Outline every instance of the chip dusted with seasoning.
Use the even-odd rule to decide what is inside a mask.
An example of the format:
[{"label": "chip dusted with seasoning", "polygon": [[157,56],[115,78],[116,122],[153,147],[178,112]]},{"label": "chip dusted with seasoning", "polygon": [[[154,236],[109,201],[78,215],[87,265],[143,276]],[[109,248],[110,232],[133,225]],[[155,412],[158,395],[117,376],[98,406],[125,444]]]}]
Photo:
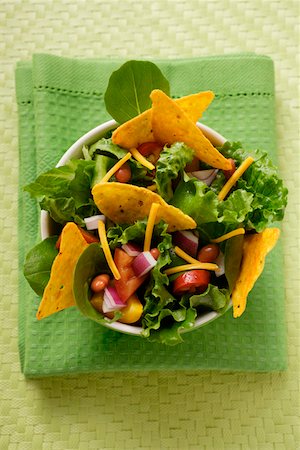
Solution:
[{"label": "chip dusted with seasoning", "polygon": [[59,311],[69,307],[75,305],[72,288],[73,284],[73,271],[79,257],[85,248],[89,245],[84,238],[77,225],[72,222],[70,222],[65,225],[61,234],[60,247],[59,252],[54,261],[51,270],[50,278],[45,290],[36,316],[39,320]]},{"label": "chip dusted with seasoning", "polygon": [[266,228],[263,232],[256,234],[252,234],[245,236],[244,240],[242,261],[239,275],[232,293],[233,315],[236,318],[241,316],[245,310],[248,295],[263,270],[266,256],[272,249],[275,245],[280,235],[280,230],[277,228]]},{"label": "chip dusted with seasoning", "polygon": [[231,163],[216,149],[192,120],[191,120],[180,106],[163,92],[159,90],[153,90],[150,96],[152,103],[152,126],[155,140],[163,144],[172,144],[176,142],[183,142],[193,149],[197,158],[213,167],[228,171],[231,167]]},{"label": "chip dusted with seasoning", "polygon": [[[112,138],[113,143],[127,149],[136,148],[140,145],[146,142],[154,142],[155,139],[152,128],[152,109],[149,109],[121,125],[112,133]],[[175,102],[187,115],[194,123],[200,118],[215,96],[212,91],[206,91],[195,94],[185,96],[175,100]]]},{"label": "chip dusted with seasoning", "polygon": [[95,203],[101,212],[115,223],[121,223],[132,224],[137,221],[149,216],[152,203],[158,203],[160,207],[157,212],[156,219],[157,224],[161,219],[168,223],[168,231],[192,229],[196,228],[196,222],[189,216],[185,214],[179,209],[166,203],[159,195],[146,188],[122,183],[112,182],[110,183],[100,183],[94,186],[92,192]]}]

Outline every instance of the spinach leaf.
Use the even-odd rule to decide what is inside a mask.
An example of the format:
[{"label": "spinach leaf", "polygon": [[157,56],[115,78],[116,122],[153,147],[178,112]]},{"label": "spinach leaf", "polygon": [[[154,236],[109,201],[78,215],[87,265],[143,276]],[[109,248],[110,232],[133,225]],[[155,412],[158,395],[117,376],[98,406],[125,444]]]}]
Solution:
[{"label": "spinach leaf", "polygon": [[225,248],[224,262],[225,270],[225,274],[229,287],[229,292],[232,293],[234,287],[239,274],[242,257],[244,237],[244,235],[240,235],[231,238],[226,241]]},{"label": "spinach leaf", "polygon": [[75,267],[73,278],[73,291],[77,307],[83,315],[101,324],[110,323],[116,320],[118,316],[111,320],[105,317],[93,307],[90,301],[92,294],[89,286],[92,278],[101,273],[111,273],[108,266],[102,249],[98,243],[93,243],[86,248],[80,256]]},{"label": "spinach leaf", "polygon": [[160,70],[154,63],[147,61],[141,61],[131,60],[122,65],[119,69],[112,73],[110,77],[107,89],[104,97],[107,112],[120,124],[129,120],[151,107],[150,93],[154,89],[160,89],[169,95],[169,83]]},{"label": "spinach leaf", "polygon": [[50,277],[50,273],[53,262],[58,253],[58,251],[55,246],[58,236],[52,236],[47,238],[38,244],[29,251],[25,259],[23,271],[25,277],[31,287],[37,295],[42,296],[45,288],[48,282]]}]

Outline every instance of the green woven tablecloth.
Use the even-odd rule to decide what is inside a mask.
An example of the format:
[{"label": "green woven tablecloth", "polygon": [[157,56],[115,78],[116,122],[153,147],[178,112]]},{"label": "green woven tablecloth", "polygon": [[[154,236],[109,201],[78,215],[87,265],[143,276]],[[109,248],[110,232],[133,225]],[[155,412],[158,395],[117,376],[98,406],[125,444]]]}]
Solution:
[{"label": "green woven tablecloth", "polygon": [[[35,202],[22,192],[22,187],[42,172],[53,167],[68,148],[76,139],[93,127],[110,118],[106,112],[103,97],[110,73],[121,65],[122,60],[88,60],[68,59],[42,54],[33,55],[32,62],[19,62],[16,72],[16,85],[19,119],[20,172],[19,177],[19,237],[20,267],[19,296],[19,345],[22,370],[28,377],[58,374],[115,370],[186,369],[223,369],[243,371],[264,371],[281,370],[286,367],[284,306],[284,284],[282,276],[282,255],[280,242],[268,257],[264,273],[249,296],[247,310],[239,320],[233,320],[231,310],[226,315],[198,330],[184,335],[184,343],[175,347],[167,347],[157,344],[152,344],[141,338],[124,335],[109,330],[83,317],[76,308],[71,308],[41,321],[36,321],[35,314],[39,301],[21,274],[25,253],[40,240],[39,225],[39,211]],[[239,140],[249,149],[258,147],[268,151],[272,159],[276,163],[274,79],[273,62],[269,57],[248,54],[227,56],[155,61],[171,83],[171,95],[177,97],[204,90],[212,89],[216,96],[212,104],[203,116],[203,122],[220,132],[229,140]]]}]

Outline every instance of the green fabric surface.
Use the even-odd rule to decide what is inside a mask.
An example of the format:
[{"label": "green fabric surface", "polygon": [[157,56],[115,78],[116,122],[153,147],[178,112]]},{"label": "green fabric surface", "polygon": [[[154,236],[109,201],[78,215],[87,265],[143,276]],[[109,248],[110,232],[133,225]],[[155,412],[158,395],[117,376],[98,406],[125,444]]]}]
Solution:
[{"label": "green fabric surface", "polygon": [[[123,61],[105,59],[85,60],[61,58],[52,55],[38,54],[33,56],[32,62],[19,62],[16,72],[16,87],[19,117],[20,172],[19,177],[19,252],[20,256],[19,311],[19,345],[22,370],[27,377],[85,372],[134,370],[179,369],[212,369],[246,371],[265,371],[282,370],[286,368],[284,304],[284,284],[282,276],[282,251],[280,242],[267,258],[265,270],[249,297],[246,313],[239,320],[234,320],[230,310],[226,315],[198,330],[185,334],[183,344],[171,348],[156,344],[152,344],[141,338],[123,335],[104,328],[81,316],[76,308],[71,308],[40,322],[34,318],[39,301],[25,281],[22,272],[24,257],[28,250],[39,241],[39,212],[37,206],[21,188],[42,172],[54,166],[72,143],[89,129],[110,118],[105,110],[103,97],[109,76]],[[155,61],[170,81],[172,96],[177,97],[202,90],[211,89],[217,96],[201,120],[224,135],[229,140],[240,140],[248,149],[258,147],[268,151],[273,161],[277,162],[276,149],[274,82],[273,62],[270,58],[251,54],[226,56]]]},{"label": "green fabric surface", "polygon": [[[300,265],[299,203],[300,195],[299,130],[299,41],[297,33],[299,18],[299,2],[295,0],[280,2],[276,0],[141,0],[79,1],[13,0],[1,3],[0,22],[1,47],[0,105],[1,153],[0,178],[1,267],[0,276],[1,299],[0,356],[0,448],[4,450],[236,450],[294,450],[300,448],[299,405],[300,344],[299,283]],[[18,174],[19,165],[18,150],[19,135],[14,72],[18,60],[31,61],[32,54],[44,52],[73,58],[158,59],[199,57],[240,52],[255,52],[270,56],[274,62],[275,80],[276,133],[279,167],[289,191],[289,201],[282,227],[281,243],[283,247],[282,273],[285,277],[285,306],[287,334],[288,370],[263,373],[192,369],[188,370],[112,371],[29,379],[20,371],[18,344],[18,234],[16,219],[19,212],[17,191],[19,183]],[[251,122],[252,131],[247,138],[254,141],[258,125],[255,118]],[[235,117],[226,115],[226,119],[229,138],[235,131],[230,123]]]}]

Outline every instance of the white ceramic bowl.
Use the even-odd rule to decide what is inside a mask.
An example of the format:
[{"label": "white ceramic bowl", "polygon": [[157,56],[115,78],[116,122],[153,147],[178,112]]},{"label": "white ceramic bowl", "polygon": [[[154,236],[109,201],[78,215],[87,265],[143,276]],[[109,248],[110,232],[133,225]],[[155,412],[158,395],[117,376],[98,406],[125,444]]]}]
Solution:
[{"label": "white ceramic bowl", "polygon": [[[59,161],[56,167],[64,165],[72,158],[78,158],[82,157],[82,149],[83,145],[89,145],[95,142],[99,139],[107,134],[107,132],[116,128],[117,124],[114,120],[110,120],[94,128],[81,137],[67,150]],[[55,224],[49,215],[46,211],[41,211],[41,235],[43,239],[55,234]],[[212,129],[200,123],[197,124],[207,138],[211,141],[214,146],[221,146],[227,141],[224,137]],[[137,326],[124,324],[117,322],[111,324],[107,323],[106,326],[111,329],[124,333],[134,335],[141,335],[142,328]],[[181,332],[187,332],[200,327],[214,320],[220,316],[220,314],[214,311],[204,313],[196,319],[194,327]]]}]

